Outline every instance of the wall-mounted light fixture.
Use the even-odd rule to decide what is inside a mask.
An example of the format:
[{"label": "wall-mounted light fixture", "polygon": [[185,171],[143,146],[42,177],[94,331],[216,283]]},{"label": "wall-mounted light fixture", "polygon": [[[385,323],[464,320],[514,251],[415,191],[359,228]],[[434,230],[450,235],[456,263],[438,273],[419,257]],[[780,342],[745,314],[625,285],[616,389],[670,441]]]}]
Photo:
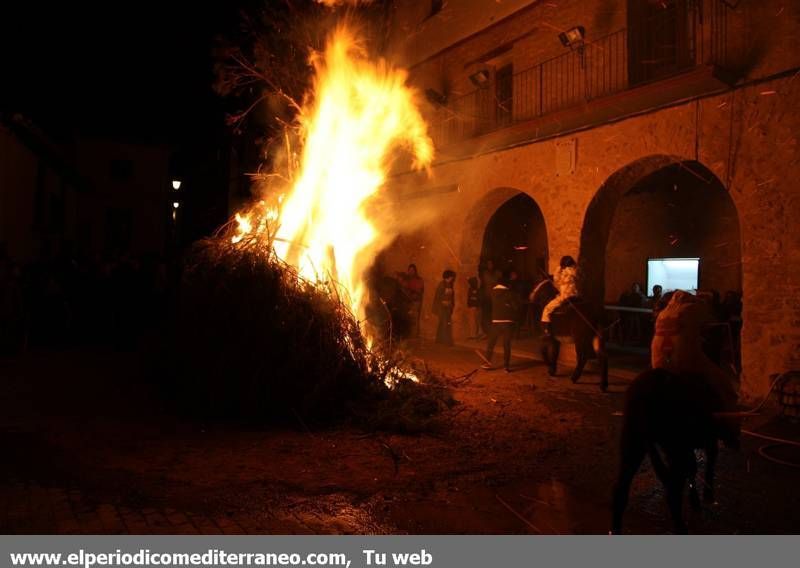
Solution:
[{"label": "wall-mounted light fixture", "polygon": [[469,76],[470,81],[476,86],[480,88],[488,87],[490,80],[490,74],[487,69],[483,69],[476,72]]},{"label": "wall-mounted light fixture", "polygon": [[558,36],[561,42],[564,46],[577,51],[579,56],[580,64],[582,68],[585,66],[585,28],[582,26],[576,26],[558,34]]},{"label": "wall-mounted light fixture", "polygon": [[172,180],[172,186],[175,191],[179,190],[181,186],[181,180],[179,180],[175,179],[177,180]]},{"label": "wall-mounted light fixture", "polygon": [[559,39],[565,47],[575,48],[579,48],[583,47],[585,38],[585,28],[582,26],[576,26],[559,34]]},{"label": "wall-mounted light fixture", "polygon": [[426,99],[431,103],[436,105],[443,106],[447,103],[447,96],[432,88],[428,88],[425,92]]}]

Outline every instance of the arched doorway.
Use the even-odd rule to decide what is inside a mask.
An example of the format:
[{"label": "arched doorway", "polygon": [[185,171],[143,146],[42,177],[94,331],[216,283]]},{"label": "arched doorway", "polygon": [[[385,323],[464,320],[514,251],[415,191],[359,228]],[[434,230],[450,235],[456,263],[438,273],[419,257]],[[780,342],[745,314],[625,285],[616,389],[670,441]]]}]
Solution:
[{"label": "arched doorway", "polygon": [[[461,240],[457,250],[461,259],[460,266],[464,279],[457,279],[457,284],[462,281],[465,288],[456,291],[458,295],[467,294],[466,278],[478,277],[482,262],[490,258],[495,262],[498,268],[514,268],[519,271],[520,278],[529,282],[521,281],[517,286],[522,294],[523,288],[543,277],[537,276],[538,266],[547,266],[548,248],[547,232],[544,217],[538,205],[533,198],[516,188],[500,186],[485,191],[466,213],[462,222]],[[464,336],[469,336],[474,324],[465,317],[459,319],[459,332]]]},{"label": "arched doorway", "polygon": [[607,301],[616,299],[635,282],[642,283],[649,295],[653,285],[661,285],[667,288],[685,287],[692,288],[692,284],[681,286],[680,281],[670,283],[668,274],[656,274],[657,263],[653,261],[648,268],[648,259],[699,259],[696,287],[701,290],[714,290],[724,294],[728,290],[739,291],[741,287],[741,254],[738,218],[734,203],[719,180],[695,161],[671,165],[652,173],[633,186],[621,199],[615,211],[606,248],[605,296]]},{"label": "arched doorway", "polygon": [[481,261],[492,260],[499,270],[515,270],[522,281],[532,282],[540,280],[546,275],[548,250],[546,229],[544,217],[539,207],[531,197],[524,193],[519,193],[506,201],[493,213],[485,227],[481,251]]},{"label": "arched doorway", "polygon": [[734,202],[722,183],[714,174],[699,162],[681,160],[668,156],[651,156],[635,162],[613,174],[600,189],[587,210],[581,235],[580,261],[585,292],[598,302],[614,303],[633,282],[647,283],[649,258],[699,258],[698,288],[723,292],[728,290],[741,291],[741,243],[738,216]]},{"label": "arched doorway", "polygon": [[[722,297],[729,291],[739,296],[742,289],[741,244],[738,214],[733,200],[720,180],[707,168],[697,161],[676,159],[670,156],[651,156],[637,161],[613,174],[600,189],[587,210],[581,235],[580,263],[583,280],[582,289],[596,306],[621,304],[649,309],[653,301],[633,299],[628,295],[633,283],[641,284],[643,293],[651,297],[653,284],[663,285],[665,292],[674,288],[691,289]],[[614,328],[619,339],[628,347],[640,347],[646,354],[651,335],[651,318],[646,314],[615,309],[604,313],[617,315],[623,324]],[[738,358],[738,322],[730,341],[725,337],[730,355]],[[675,267],[690,265],[685,275]]]}]

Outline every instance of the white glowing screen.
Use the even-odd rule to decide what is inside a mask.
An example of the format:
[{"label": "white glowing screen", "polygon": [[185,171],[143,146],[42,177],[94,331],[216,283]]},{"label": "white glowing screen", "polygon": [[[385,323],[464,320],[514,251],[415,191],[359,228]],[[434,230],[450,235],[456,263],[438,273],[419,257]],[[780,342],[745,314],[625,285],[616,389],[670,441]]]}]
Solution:
[{"label": "white glowing screen", "polygon": [[676,290],[696,291],[698,287],[699,267],[700,258],[662,258],[648,260],[648,272],[647,293],[652,294],[653,285],[661,285],[664,292]]}]

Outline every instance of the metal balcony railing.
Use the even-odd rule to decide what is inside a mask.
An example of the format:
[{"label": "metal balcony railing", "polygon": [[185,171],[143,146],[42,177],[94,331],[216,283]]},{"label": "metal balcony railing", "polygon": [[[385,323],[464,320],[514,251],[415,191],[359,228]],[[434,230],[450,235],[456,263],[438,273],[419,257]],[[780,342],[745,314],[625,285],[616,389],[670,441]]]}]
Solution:
[{"label": "metal balcony railing", "polygon": [[431,122],[431,133],[437,146],[442,147],[540,117],[687,71],[701,64],[727,65],[728,6],[720,0],[684,0],[673,3],[674,9],[658,12],[640,21],[636,27],[625,28],[553,58],[508,76],[499,74],[485,86],[451,100],[437,110],[437,114]]}]

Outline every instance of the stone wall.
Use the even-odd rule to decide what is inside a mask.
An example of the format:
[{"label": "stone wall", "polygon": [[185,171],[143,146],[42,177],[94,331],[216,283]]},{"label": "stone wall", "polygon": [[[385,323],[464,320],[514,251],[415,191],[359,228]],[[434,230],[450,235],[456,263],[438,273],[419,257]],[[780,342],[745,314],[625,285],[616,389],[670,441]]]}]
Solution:
[{"label": "stone wall", "polygon": [[[627,12],[628,0],[562,0],[558,2],[530,2],[509,16],[488,22],[480,11],[470,20],[473,10],[460,7],[458,2],[445,3],[454,16],[425,18],[425,3],[399,2],[390,29],[394,30],[392,54],[396,54],[396,63],[411,67],[410,81],[422,91],[430,88],[447,97],[446,108],[423,102],[423,114],[436,128],[469,128],[473,116],[491,115],[492,90],[478,91],[468,77],[479,70],[495,70],[510,63],[516,75],[550,59],[552,64],[544,68],[542,106],[579,103],[582,92],[618,91],[628,84],[625,35],[592,44],[629,27]],[[719,62],[724,69],[723,75],[740,79],[764,77],[800,65],[800,3],[781,0],[741,0],[735,9],[727,8],[721,0],[698,0],[690,18],[699,28],[695,57],[698,63]],[[514,79],[513,120],[528,119],[539,106],[539,74],[522,73]],[[585,27],[587,44],[584,72],[575,72],[578,58],[551,60],[573,52],[561,44],[557,34],[578,25]],[[468,34],[448,48],[422,59],[418,56],[419,46],[429,38],[450,37],[452,27],[470,29]],[[418,21],[419,33],[397,33]],[[479,21],[487,25],[481,33],[471,33]],[[450,124],[453,120],[467,123],[457,127]]]},{"label": "stone wall", "polygon": [[[82,246],[96,253],[104,253],[102,247],[112,244],[108,219],[109,212],[122,212],[131,220],[129,245],[131,254],[160,254],[164,252],[170,203],[174,196],[169,177],[169,165],[170,149],[166,146],[113,142],[92,138],[78,140],[76,147],[76,164],[92,184],[93,194],[82,203]],[[183,203],[178,211],[178,215],[186,215],[186,197],[192,189],[184,185],[179,198]],[[129,166],[130,170],[126,176],[114,175],[113,163],[122,162]]]},{"label": "stone wall", "polygon": [[388,44],[394,48],[393,58],[407,67],[429,58],[446,48],[507,17],[519,12],[524,7],[538,3],[542,0],[503,0],[503,2],[466,0],[448,0],[442,4],[438,13],[432,14],[433,1],[419,0],[392,0],[391,5],[391,24],[389,31]]},{"label": "stone wall", "polygon": [[26,260],[38,252],[34,248],[34,240],[31,236],[34,217],[34,202],[32,189],[36,186],[38,159],[9,131],[0,125],[0,242],[7,247],[9,255],[13,258]]},{"label": "stone wall", "polygon": [[28,262],[47,252],[57,251],[62,242],[75,240],[77,228],[77,198],[75,187],[56,170],[51,163],[37,155],[9,129],[0,125],[0,241],[11,258],[18,262]]},{"label": "stone wall", "polygon": [[[535,2],[500,23],[436,56],[418,63],[400,58],[399,63],[415,63],[411,70],[411,82],[423,89],[433,88],[446,95],[452,101],[475,90],[475,86],[468,77],[479,69],[498,67],[502,64],[512,63],[515,74],[541,62],[571,52],[559,41],[558,34],[562,31],[581,24],[586,30],[586,41],[593,41],[625,27],[625,0],[570,0],[557,3]],[[499,48],[508,49],[493,56],[492,52]],[[429,114],[433,115],[436,109],[428,108]]]}]

